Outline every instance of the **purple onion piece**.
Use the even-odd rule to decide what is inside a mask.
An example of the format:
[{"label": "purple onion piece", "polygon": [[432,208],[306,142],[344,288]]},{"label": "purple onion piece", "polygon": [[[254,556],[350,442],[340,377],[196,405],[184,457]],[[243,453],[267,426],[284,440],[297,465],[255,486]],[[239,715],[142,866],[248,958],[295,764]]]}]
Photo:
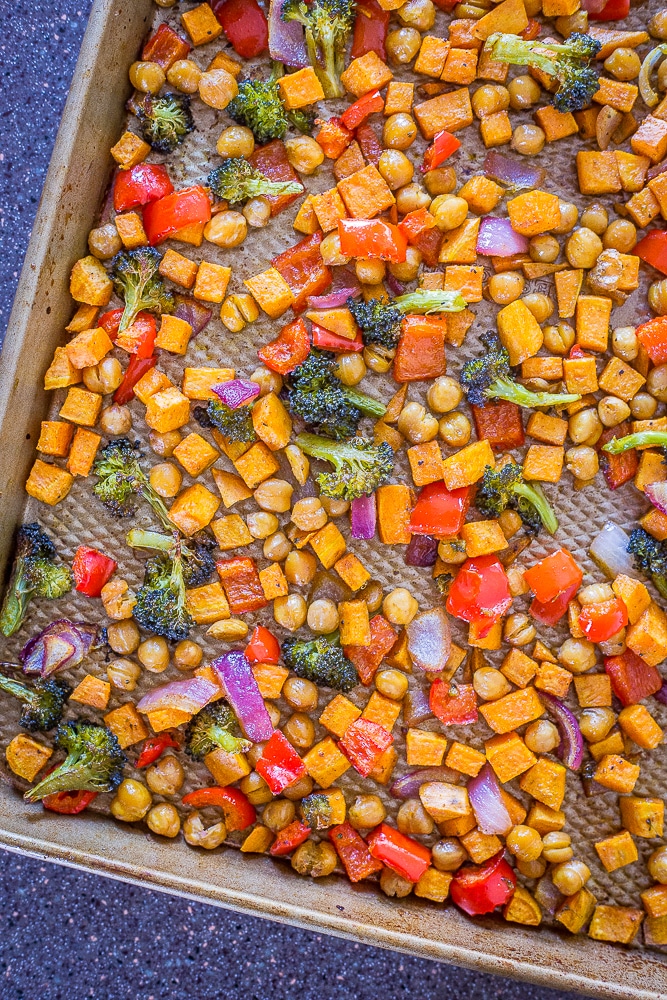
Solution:
[{"label": "purple onion piece", "polygon": [[407,639],[407,649],[414,664],[423,670],[432,673],[439,673],[446,667],[451,651],[451,633],[448,619],[444,610],[439,607],[417,614],[406,627]]},{"label": "purple onion piece", "polygon": [[645,488],[646,495],[652,504],[663,514],[667,513],[667,482],[656,482],[647,485]]},{"label": "purple onion piece", "polygon": [[514,231],[509,219],[488,216],[481,219],[476,248],[479,255],[505,257],[527,252],[529,244],[528,239]]},{"label": "purple onion piece", "polygon": [[193,335],[199,334],[209,322],[212,316],[212,311],[199,303],[193,297],[176,294],[175,299],[176,307],[173,313],[175,317],[183,320],[189,323],[193,331]]},{"label": "purple onion piece", "polygon": [[99,631],[97,627],[79,623],[74,623],[67,619],[61,619],[52,623],[26,643],[19,655],[25,674],[39,674],[45,679],[60,670],[73,667],[79,664],[90,651],[101,644]]},{"label": "purple onion piece", "polygon": [[546,173],[545,169],[532,167],[526,162],[515,160],[496,151],[490,151],[486,156],[483,169],[485,176],[492,179],[517,189],[524,189],[539,188],[543,183]]},{"label": "purple onion piece", "polygon": [[485,834],[506,834],[513,826],[512,820],[503,800],[499,782],[491,766],[487,763],[476,776],[469,780],[467,787],[469,798],[479,829]]},{"label": "purple onion piece", "polygon": [[667,159],[665,159],[660,162],[650,167],[647,174],[647,180],[651,180],[655,177],[666,171],[667,171]]},{"label": "purple onion piece", "polygon": [[260,388],[259,384],[247,379],[234,379],[212,387],[212,390],[226,406],[232,409],[236,409],[248,402],[256,398],[260,392]]},{"label": "purple onion piece", "polygon": [[662,683],[663,684],[660,690],[655,693],[654,697],[662,704],[667,705],[667,681]]},{"label": "purple onion piece", "polygon": [[303,68],[309,65],[303,26],[296,21],[285,22],[282,18],[283,0],[270,0],[268,21],[269,37],[269,50],[272,59],[294,68]]},{"label": "purple onion piece", "polygon": [[308,307],[312,309],[326,309],[344,307],[349,299],[358,297],[361,293],[361,289],[357,286],[356,288],[352,287],[343,288],[325,295],[311,296],[307,298]]},{"label": "purple onion piece", "polygon": [[583,762],[584,750],[584,740],[579,727],[578,721],[570,709],[554,696],[540,691],[539,696],[549,713],[554,717],[561,736],[561,741],[558,752],[565,765],[573,771],[579,770]]},{"label": "purple onion piece", "polygon": [[405,293],[405,285],[393,276],[390,271],[387,271],[385,278],[386,283],[390,291],[393,296],[398,296]]},{"label": "purple onion piece", "polygon": [[406,565],[421,567],[429,567],[435,565],[437,557],[438,541],[434,536],[413,534],[406,550],[405,557],[404,556]]},{"label": "purple onion piece", "polygon": [[376,502],[375,493],[369,495],[356,498],[351,501],[350,517],[351,533],[352,537],[358,539],[371,539],[375,537],[376,523]]},{"label": "purple onion piece", "polygon": [[173,681],[151,689],[137,704],[137,711],[144,713],[168,709],[174,709],[196,714],[220,692],[218,686],[206,677],[193,676],[182,680]]},{"label": "purple onion piece", "polygon": [[430,706],[428,693],[422,687],[415,687],[408,690],[403,702],[403,720],[406,726],[412,727],[417,725],[429,718],[433,717],[433,713]]},{"label": "purple onion piece", "polygon": [[211,664],[225,691],[227,699],[235,713],[245,736],[256,743],[270,739],[274,729],[251,668],[250,663],[242,650],[231,650],[215,660]]},{"label": "purple onion piece", "polygon": [[438,782],[457,783],[460,777],[459,773],[445,766],[445,765],[420,768],[411,772],[394,781],[390,788],[390,794],[395,798],[403,800],[418,797],[419,789],[422,784],[429,782]]}]

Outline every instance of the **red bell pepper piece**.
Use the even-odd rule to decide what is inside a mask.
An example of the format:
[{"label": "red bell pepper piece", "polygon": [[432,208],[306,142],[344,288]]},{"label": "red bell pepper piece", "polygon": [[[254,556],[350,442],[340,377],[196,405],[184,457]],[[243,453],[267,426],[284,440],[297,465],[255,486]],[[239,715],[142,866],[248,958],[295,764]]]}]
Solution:
[{"label": "red bell pepper piece", "polygon": [[590,356],[587,352],[582,349],[579,345],[575,344],[570,350],[568,356],[569,359],[582,359]]},{"label": "red bell pepper piece", "polygon": [[428,847],[407,836],[388,824],[383,822],[368,835],[366,840],[371,855],[402,877],[411,882],[416,883],[428,868],[431,862],[431,852]]},{"label": "red bell pepper piece", "polygon": [[560,594],[549,601],[540,601],[535,597],[530,606],[530,614],[538,621],[543,624],[552,626],[558,623],[566,613],[570,602],[573,599],[579,588],[579,584],[575,583]]},{"label": "red bell pepper piece", "polygon": [[650,265],[667,276],[667,230],[652,230],[639,241],[634,248],[633,253],[646,263]]},{"label": "red bell pepper piece", "polygon": [[389,653],[397,641],[398,634],[383,615],[377,614],[369,622],[371,641],[368,646],[348,645],[344,646],[344,652],[347,658],[352,662],[356,669],[362,684],[369,686],[382,661]]},{"label": "red bell pepper piece", "polygon": [[456,152],[461,145],[461,141],[448,131],[444,130],[437,133],[434,138],[433,142],[426,150],[423,157],[423,162],[420,169],[422,173],[427,173],[437,168],[455,152]]},{"label": "red bell pepper piece", "polygon": [[377,89],[366,94],[361,97],[346,109],[341,116],[341,120],[343,124],[347,129],[354,130],[366,120],[372,113],[381,112],[384,108],[384,100]]},{"label": "red bell pepper piece", "polygon": [[154,316],[146,312],[140,312],[136,317],[133,323],[121,333],[117,335],[115,342],[117,346],[140,359],[150,358],[154,352],[157,333],[157,324]]},{"label": "red bell pepper piece", "polygon": [[505,401],[490,402],[482,407],[472,405],[473,416],[478,439],[486,439],[494,450],[511,451],[524,445],[524,432],[520,407],[513,403]]},{"label": "red bell pepper piece", "polygon": [[427,209],[423,208],[406,215],[398,225],[399,230],[406,236],[409,244],[418,248],[422,254],[424,260],[428,266],[434,267],[438,265],[440,247],[442,240],[442,233],[437,227],[434,217]]},{"label": "red bell pepper piece", "polygon": [[81,790],[77,791],[72,790],[54,793],[46,796],[41,800],[43,806],[46,810],[64,815],[76,815],[84,811],[97,796],[98,792]]},{"label": "red bell pepper piece", "polygon": [[611,454],[603,450],[603,446],[615,437],[619,438],[631,434],[631,423],[626,421],[614,427],[606,429],[602,434],[597,444],[600,462],[605,480],[610,489],[614,490],[633,479],[637,471],[639,462],[636,450],[632,449],[617,455]]},{"label": "red bell pepper piece", "polygon": [[476,723],[478,718],[477,701],[477,696],[472,684],[457,684],[437,678],[432,683],[429,696],[429,702],[431,710],[444,725],[468,725]]},{"label": "red bell pepper piece", "polygon": [[251,635],[250,640],[245,650],[245,654],[250,663],[277,664],[280,659],[280,645],[277,639],[268,629],[260,625],[256,625]]},{"label": "red bell pepper piece", "polygon": [[438,538],[452,538],[458,535],[464,522],[466,513],[470,504],[470,487],[464,487],[450,492],[441,481],[424,486],[419,495],[410,517],[409,530],[414,534],[434,536]]},{"label": "red bell pepper piece", "polygon": [[617,656],[606,658],[604,662],[604,668],[610,678],[613,691],[624,707],[636,704],[659,691],[662,686],[662,678],[656,667],[647,663],[631,650],[627,648],[624,653]]},{"label": "red bell pepper piece", "polygon": [[[97,325],[103,328],[111,340],[114,342],[117,336],[121,320],[124,312],[124,308],[118,308],[107,311],[100,316],[97,321]],[[143,315],[140,312],[136,317]]]},{"label": "red bell pepper piece", "polygon": [[621,598],[616,598],[596,604],[586,605],[582,608],[579,618],[579,624],[585,635],[591,642],[598,643],[607,641],[628,623],[627,609]]},{"label": "red bell pepper piece", "polygon": [[300,197],[305,188],[301,180],[289,162],[284,144],[281,140],[276,139],[266,145],[256,148],[248,159],[251,164],[272,181],[297,183],[301,185],[301,192],[289,195],[277,195],[265,196],[271,208],[271,216],[274,217]]},{"label": "red bell pepper piece", "polygon": [[283,856],[290,853],[307,840],[311,832],[311,828],[299,820],[295,820],[277,833],[275,840],[269,849],[269,853],[273,856]]},{"label": "red bell pepper piece", "polygon": [[144,742],[139,756],[134,767],[138,769],[142,769],[151,765],[157,760],[167,748],[172,748],[179,749],[180,745],[171,732],[167,730],[148,738]]},{"label": "red bell pepper piece", "polygon": [[283,327],[278,337],[258,350],[258,357],[270,369],[282,375],[288,374],[301,364],[307,358],[310,351],[310,337],[304,320],[300,317]]},{"label": "red bell pepper piece", "polygon": [[482,626],[479,633],[481,637],[486,636],[497,620],[505,613],[512,603],[507,577],[500,561],[493,555],[485,555],[466,560],[459,570],[449,590],[446,606],[449,613],[462,620]]},{"label": "red bell pepper piece", "polygon": [[[589,19],[593,21],[603,21],[620,20],[628,16],[630,8],[630,0],[608,0],[603,9],[597,12],[593,11],[588,12]],[[581,5],[586,9],[586,4]]]},{"label": "red bell pepper piece", "polygon": [[219,807],[223,811],[228,832],[243,830],[252,825],[256,819],[256,810],[243,792],[236,788],[230,787],[212,786],[198,789],[185,795],[182,800],[183,804],[198,809],[210,807]]},{"label": "red bell pepper piece", "polygon": [[312,345],[317,348],[335,353],[362,352],[364,346],[360,330],[356,335],[354,340],[350,340],[325,329],[315,322],[311,323]]},{"label": "red bell pepper piece", "polygon": [[321,294],[331,286],[332,276],[331,269],[323,263],[320,251],[323,234],[319,232],[305,238],[270,261],[285,280],[293,294],[292,308],[296,314],[300,312],[306,307],[306,301],[309,296]]},{"label": "red bell pepper piece", "polygon": [[231,45],[239,55],[246,59],[254,58],[268,48],[268,24],[266,16],[256,0],[225,0],[214,5],[213,11]]},{"label": "red bell pepper piece", "polygon": [[334,117],[328,120],[317,119],[319,130],[314,137],[320,146],[325,156],[334,160],[340,157],[353,140],[354,136],[352,131],[346,127],[340,117]]},{"label": "red bell pepper piece", "polygon": [[131,401],[134,397],[134,387],[144,375],[148,371],[156,365],[157,361],[156,355],[146,358],[139,358],[135,355],[132,355],[130,362],[125,372],[123,379],[113,397],[114,402],[120,405],[123,405]]},{"label": "red bell pepper piece", "polygon": [[232,615],[243,614],[261,610],[267,603],[254,559],[245,556],[216,560],[216,569],[224,590]]},{"label": "red bell pepper piece", "polygon": [[378,219],[367,220],[359,219],[340,219],[338,224],[342,255],[350,257],[379,259],[401,264],[406,259],[407,241],[404,235],[397,227]]},{"label": "red bell pepper piece", "polygon": [[162,23],[145,44],[142,53],[142,60],[158,63],[165,72],[178,60],[185,59],[191,48],[190,44],[165,23]]},{"label": "red bell pepper piece", "polygon": [[378,764],[383,754],[393,744],[393,736],[381,725],[365,718],[359,718],[348,727],[338,743],[338,747],[362,776],[367,777]]},{"label": "red bell pepper piece", "polygon": [[153,247],[185,227],[208,222],[211,217],[211,203],[206,189],[200,186],[192,186],[172,193],[146,205],[143,211],[144,228],[149,242]]},{"label": "red bell pepper piece", "polygon": [[113,574],[117,566],[117,562],[96,549],[82,545],[77,550],[74,557],[72,568],[76,590],[90,597],[99,597],[103,587]]},{"label": "red bell pepper piece", "polygon": [[368,123],[364,121],[355,131],[355,137],[359,145],[364,158],[373,165],[377,166],[383,151],[383,146],[378,137],[373,127]]},{"label": "red bell pepper piece", "polygon": [[652,362],[657,365],[667,361],[667,316],[657,316],[637,327],[635,332],[640,343],[646,350]]},{"label": "red bell pepper piece", "polygon": [[276,730],[266,744],[261,756],[255,765],[255,769],[265,781],[273,794],[279,794],[286,788],[298,781],[306,775],[306,768],[302,760],[289,742],[280,730]]},{"label": "red bell pepper piece", "polygon": [[161,165],[152,163],[140,163],[126,170],[121,170],[116,175],[113,195],[115,212],[124,212],[138,206],[142,206],[171,194],[174,190],[173,185],[165,167]]},{"label": "red bell pepper piece", "polygon": [[381,862],[373,858],[366,843],[360,835],[347,821],[331,828],[327,833],[351,882],[358,882],[381,870],[383,866]]},{"label": "red bell pepper piece", "polygon": [[455,874],[450,886],[450,894],[453,901],[466,913],[471,916],[483,915],[492,912],[495,908],[508,902],[514,893],[516,886],[516,878],[512,869],[503,857],[503,851],[499,851],[495,856],[480,866],[464,866]]},{"label": "red bell pepper piece", "polygon": [[541,26],[540,22],[533,18],[529,18],[528,23],[521,33],[520,37],[523,39],[528,41],[537,39],[541,31]]},{"label": "red bell pepper piece", "polygon": [[577,588],[581,585],[583,574],[570,552],[566,549],[560,548],[524,572],[524,577],[539,602],[549,602],[576,584]]},{"label": "red bell pepper piece", "polygon": [[447,327],[447,317],[406,315],[401,323],[401,334],[394,359],[393,376],[398,383],[428,380],[444,375],[446,371],[445,342]]},{"label": "red bell pepper piece", "polygon": [[374,52],[382,60],[386,62],[386,40],[391,12],[383,10],[376,0],[357,0],[356,10],[357,10],[352,42],[351,55],[353,59],[357,58],[369,52]]}]

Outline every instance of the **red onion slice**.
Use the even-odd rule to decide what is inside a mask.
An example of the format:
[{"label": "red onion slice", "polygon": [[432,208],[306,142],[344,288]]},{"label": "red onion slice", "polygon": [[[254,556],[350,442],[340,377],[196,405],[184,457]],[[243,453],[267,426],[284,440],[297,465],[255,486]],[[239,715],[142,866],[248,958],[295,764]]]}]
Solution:
[{"label": "red onion slice", "polygon": [[307,298],[308,307],[316,310],[344,307],[349,299],[358,297],[361,293],[360,286],[354,287],[345,287],[325,295],[311,296]]},{"label": "red onion slice", "polygon": [[227,699],[235,713],[245,736],[256,743],[271,739],[274,729],[249,662],[242,650],[231,650],[212,662],[211,665],[219,678],[225,691]]},{"label": "red onion slice", "polygon": [[457,784],[460,778],[459,773],[444,765],[419,768],[395,780],[390,788],[390,794],[395,798],[403,800],[418,797],[419,789],[421,785],[427,782],[446,782],[452,784]]},{"label": "red onion slice", "polygon": [[193,715],[200,711],[212,698],[219,694],[219,687],[207,678],[196,676],[187,679],[168,683],[155,688],[148,692],[137,704],[137,712],[147,713],[165,709],[174,709],[187,712]]},{"label": "red onion slice", "polygon": [[309,65],[303,26],[296,21],[285,22],[282,18],[283,0],[270,0],[268,21],[269,51],[272,59],[285,64],[290,67],[303,68]]},{"label": "red onion slice", "polygon": [[408,690],[403,702],[403,720],[406,726],[412,727],[417,725],[429,718],[434,717],[430,705],[428,692],[420,687],[415,687]]},{"label": "red onion slice", "polygon": [[242,405],[256,398],[260,392],[260,388],[259,384],[247,379],[233,379],[229,381],[212,387],[212,391],[216,394],[225,405],[232,409],[237,409]]},{"label": "red onion slice", "polygon": [[398,296],[405,293],[405,285],[392,275],[390,271],[387,271],[385,279],[390,291],[393,296]]},{"label": "red onion slice", "polygon": [[212,311],[201,304],[191,297],[177,294],[175,298],[176,307],[173,312],[174,316],[189,323],[193,331],[193,335],[199,334],[209,322],[212,316]]},{"label": "red onion slice", "polygon": [[481,220],[477,243],[477,251],[480,255],[506,257],[528,252],[529,242],[527,238],[515,232],[512,227],[509,219],[503,219],[487,216]]},{"label": "red onion slice", "polygon": [[554,696],[540,691],[539,696],[549,713],[554,717],[561,736],[561,743],[558,749],[558,753],[566,766],[573,771],[578,770],[582,765],[584,753],[584,740],[579,727],[578,721],[570,709]]},{"label": "red onion slice", "polygon": [[59,670],[76,666],[81,662],[91,649],[100,644],[98,627],[78,623],[74,623],[67,619],[61,619],[52,623],[25,644],[19,655],[25,674],[40,674],[43,678],[47,678]]},{"label": "red onion slice", "polygon": [[430,535],[413,534],[410,542],[407,547],[405,555],[405,561],[406,565],[421,567],[429,567],[435,565],[437,557],[438,540]]},{"label": "red onion slice", "polygon": [[653,696],[662,704],[667,705],[667,680],[658,691]]},{"label": "red onion slice", "polygon": [[467,786],[469,799],[479,828],[484,834],[505,834],[513,827],[513,822],[502,798],[500,785],[491,765],[486,763],[478,775],[470,779]]},{"label": "red onion slice", "polygon": [[524,161],[517,161],[496,151],[490,151],[486,156],[483,167],[485,176],[516,189],[528,189],[540,187],[545,179],[546,171],[542,168],[532,167]]},{"label": "red onion slice", "polygon": [[376,523],[376,502],[375,493],[353,499],[351,502],[350,517],[351,533],[352,537],[358,539],[371,539],[375,537]]},{"label": "red onion slice", "polygon": [[445,667],[449,659],[451,648],[451,635],[449,623],[446,613],[442,608],[434,608],[417,615],[406,627],[407,639],[407,648],[413,662],[422,670],[433,673],[441,672]]},{"label": "red onion slice", "polygon": [[646,495],[652,504],[662,513],[667,514],[667,482],[656,482],[646,485],[645,490]]}]

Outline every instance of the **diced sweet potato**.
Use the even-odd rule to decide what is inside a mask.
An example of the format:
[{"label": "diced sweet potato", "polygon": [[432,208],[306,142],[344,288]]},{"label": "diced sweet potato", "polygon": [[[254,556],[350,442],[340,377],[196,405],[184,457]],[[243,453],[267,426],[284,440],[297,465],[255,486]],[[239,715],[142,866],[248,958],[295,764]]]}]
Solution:
[{"label": "diced sweet potato", "polygon": [[596,940],[627,944],[631,943],[640,928],[644,915],[641,910],[625,907],[605,905],[598,905],[595,909],[588,933],[590,937]]},{"label": "diced sweet potato", "polygon": [[344,774],[351,767],[350,763],[330,737],[326,737],[321,741],[313,746],[303,758],[303,762],[310,777],[322,788],[328,788]]},{"label": "diced sweet potato", "polygon": [[312,66],[308,66],[281,77],[278,82],[284,106],[289,110],[297,109],[308,106],[324,99],[324,92],[320,82]]},{"label": "diced sweet potato", "polygon": [[207,440],[197,433],[190,433],[180,441],[178,445],[174,448],[173,455],[191,477],[195,478],[208,469],[219,457],[219,453]]},{"label": "diced sweet potato", "polygon": [[104,716],[104,721],[107,727],[115,734],[122,750],[144,739],[148,736],[148,731],[141,717],[138,713],[134,703],[128,702],[112,710]]},{"label": "diced sweet potato", "polygon": [[417,728],[409,728],[406,735],[406,763],[410,766],[437,766],[441,764],[447,745],[447,739],[440,734]]},{"label": "diced sweet potato", "polygon": [[473,115],[468,88],[464,87],[460,89],[443,94],[414,106],[413,112],[424,138],[431,141],[438,132],[443,130],[454,132],[466,127],[473,123]]},{"label": "diced sweet potato", "polygon": [[520,298],[500,310],[497,316],[498,331],[501,342],[508,352],[511,366],[520,364],[525,360],[537,354],[543,343],[543,333],[535,318],[526,305]]},{"label": "diced sweet potato", "polygon": [[478,38],[485,40],[496,32],[503,32],[511,34],[520,34],[528,26],[528,17],[523,0],[504,0],[476,22],[475,33]]},{"label": "diced sweet potato", "polygon": [[166,433],[177,429],[185,425],[190,417],[190,407],[188,398],[174,386],[155,392],[147,401],[145,419],[150,428],[161,433]]},{"label": "diced sweet potato", "polygon": [[70,700],[101,710],[105,709],[108,703],[111,691],[111,684],[101,678],[87,674],[79,683],[70,696]]},{"label": "diced sweet potato", "polygon": [[538,235],[556,227],[560,224],[560,208],[557,196],[540,190],[535,190],[522,193],[506,203],[512,227],[516,232],[529,237]]},{"label": "diced sweet potato", "polygon": [[102,263],[96,258],[92,256],[87,256],[75,262],[70,277],[70,293],[75,301],[95,306],[106,306],[110,300],[113,289],[113,284]]},{"label": "diced sweet potato", "polygon": [[370,219],[394,205],[395,199],[388,185],[376,167],[371,163],[362,169],[339,181],[337,187],[349,215],[354,218],[365,219]]},{"label": "diced sweet potato", "polygon": [[67,464],[68,471],[74,476],[89,476],[101,440],[101,436],[94,432],[82,427],[77,427],[69,453]]},{"label": "diced sweet potato", "polygon": [[555,810],[560,810],[565,794],[566,782],[566,769],[563,765],[543,757],[527,772],[522,776],[519,782],[521,789],[529,794],[534,798]]},{"label": "diced sweet potato", "polygon": [[277,319],[291,306],[293,299],[292,292],[283,277],[275,268],[272,267],[263,272],[245,280],[244,283],[259,305],[270,318]]},{"label": "diced sweet potato", "polygon": [[169,511],[170,518],[179,529],[188,537],[205,528],[212,520],[220,505],[220,500],[216,497],[202,483],[195,483],[183,490],[174,501]]},{"label": "diced sweet potato", "polygon": [[58,457],[67,457],[74,431],[72,424],[62,421],[42,421],[39,438],[35,449],[43,454]]},{"label": "diced sweet potato", "polygon": [[74,423],[91,427],[96,424],[102,405],[102,395],[74,386],[69,388],[65,401],[59,411],[60,416]]},{"label": "diced sweet potato", "polygon": [[448,491],[472,485],[482,478],[486,466],[495,467],[495,459],[489,441],[483,440],[471,444],[443,460],[443,477]]},{"label": "diced sweet potato", "polygon": [[523,725],[536,720],[544,714],[544,707],[533,687],[528,687],[511,693],[493,702],[487,703],[480,706],[480,711],[487,723],[494,732],[501,734],[507,733]]},{"label": "diced sweet potato", "polygon": [[606,872],[612,872],[638,860],[638,854],[636,846],[629,832],[625,830],[595,843],[595,849]]},{"label": "diced sweet potato", "polygon": [[319,718],[320,724],[338,737],[342,737],[349,726],[361,716],[361,710],[342,694],[338,694],[326,705]]},{"label": "diced sweet potato", "polygon": [[62,501],[68,494],[73,482],[73,477],[69,472],[54,465],[46,463],[37,458],[33,465],[25,486],[26,492],[36,499],[53,506]]},{"label": "diced sweet potato", "polygon": [[380,487],[376,492],[379,537],[383,544],[406,544],[410,542],[411,534],[408,527],[411,512],[414,502],[412,491],[409,487],[403,484],[392,484]]},{"label": "diced sweet potato", "polygon": [[10,741],[5,750],[5,756],[9,769],[19,777],[29,782],[33,782],[39,772],[54,754],[52,749],[25,735],[19,733]]},{"label": "diced sweet potato", "polygon": [[633,790],[640,773],[640,766],[626,760],[618,754],[605,754],[599,762],[594,775],[594,780],[606,788],[621,794],[630,794]]},{"label": "diced sweet potato", "polygon": [[358,98],[371,91],[381,89],[393,79],[393,73],[374,51],[370,51],[351,61],[341,76],[341,80],[346,90]]},{"label": "diced sweet potato", "polygon": [[181,14],[181,21],[190,38],[192,44],[196,47],[214,40],[221,35],[223,30],[222,26],[215,16],[211,7],[208,3],[202,3],[196,7]]}]

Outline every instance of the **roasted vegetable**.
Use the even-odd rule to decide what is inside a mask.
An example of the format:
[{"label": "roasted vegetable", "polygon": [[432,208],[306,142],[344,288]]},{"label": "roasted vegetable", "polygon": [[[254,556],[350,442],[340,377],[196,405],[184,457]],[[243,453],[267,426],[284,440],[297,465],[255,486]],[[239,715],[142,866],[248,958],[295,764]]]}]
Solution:
[{"label": "roasted vegetable", "polygon": [[20,627],[24,620],[30,600],[35,596],[53,599],[61,597],[71,589],[72,577],[69,568],[55,563],[56,551],[50,539],[35,521],[19,527],[16,536],[16,549],[11,576],[0,613],[0,631],[5,637],[14,634]]},{"label": "roasted vegetable", "polygon": [[225,109],[233,120],[245,126],[251,130],[258,144],[263,145],[275,139],[283,139],[290,125],[305,134],[311,134],[316,116],[304,109],[288,110],[284,107],[276,81],[282,74],[282,65],[276,64],[269,80],[245,79],[239,82],[237,95]]},{"label": "roasted vegetable", "polygon": [[558,394],[543,392],[534,392],[514,381],[509,362],[509,353],[500,344],[493,335],[486,335],[481,337],[488,350],[483,357],[471,360],[464,364],[461,373],[460,382],[471,404],[483,407],[489,400],[502,399],[524,407],[564,406],[579,400],[580,396],[576,394]]},{"label": "roasted vegetable", "polygon": [[83,791],[106,792],[116,790],[122,779],[122,773],[126,758],[121,749],[116,736],[111,730],[97,723],[79,720],[60,725],[56,732],[54,743],[56,748],[66,751],[66,760],[24,795],[28,802],[36,802],[48,795],[65,791]]},{"label": "roasted vegetable", "polygon": [[258,196],[282,196],[302,193],[301,183],[290,181],[272,181],[242,157],[226,158],[222,164],[209,173],[207,183],[216,196],[231,203],[239,203]]},{"label": "roasted vegetable", "polygon": [[174,528],[163,500],[151,486],[148,478],[139,465],[139,453],[127,438],[117,438],[101,450],[93,467],[93,472],[99,478],[92,490],[114,515],[121,517],[131,516],[136,510],[135,497],[140,496],[149,504],[167,530],[171,532]]},{"label": "roasted vegetable", "polygon": [[524,481],[521,467],[512,461],[498,469],[486,468],[475,498],[475,504],[483,514],[496,517],[509,507],[517,511],[528,530],[537,534],[543,525],[549,533],[554,534],[558,527],[558,521],[550,505],[539,484],[530,485]]},{"label": "roasted vegetable", "polygon": [[296,437],[296,444],[303,452],[312,457],[321,459],[334,465],[336,471],[329,473],[319,473],[316,477],[322,495],[337,499],[350,501],[358,497],[371,494],[389,478],[393,470],[394,460],[393,452],[390,446],[384,442],[376,446],[372,441],[359,437],[355,437],[347,441],[335,441],[304,432]]},{"label": "roasted vegetable", "polygon": [[174,307],[174,297],[168,290],[159,275],[161,255],[155,248],[144,246],[134,249],[121,251],[111,259],[111,271],[116,291],[124,300],[125,306],[119,327],[120,334],[131,325],[141,310],[153,311],[159,314],[172,312]]},{"label": "roasted vegetable", "polygon": [[155,532],[138,529],[132,529],[128,534],[126,540],[128,545],[133,548],[140,548],[165,553],[171,553],[178,546],[183,566],[183,573],[185,584],[192,588],[203,585],[208,582],[215,568],[215,560],[213,555],[214,541],[203,535],[189,539],[187,543],[179,539],[175,532],[168,536]]},{"label": "roasted vegetable", "polygon": [[252,420],[252,405],[243,405],[234,409],[217,400],[210,400],[206,408],[197,406],[194,410],[194,417],[202,427],[215,427],[227,438],[231,441],[242,442],[251,442],[257,439]]},{"label": "roasted vegetable", "polygon": [[659,541],[642,528],[638,527],[631,532],[627,551],[633,555],[635,567],[649,577],[662,597],[667,599],[667,544]]},{"label": "roasted vegetable", "polygon": [[297,21],[304,25],[308,57],[322,86],[326,98],[344,97],[344,89],[340,81],[340,77],[344,69],[346,43],[353,29],[356,7],[354,0],[314,0],[308,5],[302,0],[285,0],[282,11],[282,18],[287,21]]},{"label": "roasted vegetable", "polygon": [[390,350],[395,348],[400,337],[402,316],[410,314],[426,314],[442,312],[455,312],[465,309],[467,303],[459,292],[418,289],[413,292],[402,295],[386,303],[378,299],[348,299],[347,304],[361,330],[364,344],[379,344]]},{"label": "roasted vegetable", "polygon": [[652,447],[667,448],[667,432],[658,430],[645,430],[618,438],[613,438],[603,446],[603,451],[613,454],[621,454],[629,450],[640,448]]},{"label": "roasted vegetable", "polygon": [[45,680],[38,677],[32,688],[0,672],[0,688],[23,703],[19,724],[25,729],[32,732],[39,731],[45,732],[57,726],[61,720],[65,705],[71,693],[71,687],[60,680]]},{"label": "roasted vegetable", "polygon": [[192,718],[186,730],[185,743],[186,753],[195,760],[200,761],[209,753],[217,749],[221,749],[229,753],[244,752],[252,746],[251,742],[234,734],[233,730],[237,729],[238,725],[235,715],[226,703],[219,701],[205,707]]},{"label": "roasted vegetable", "polygon": [[282,645],[282,656],[285,664],[300,677],[311,681],[319,685],[345,691],[351,690],[358,682],[357,673],[354,666],[346,657],[338,641],[338,633],[327,636],[319,636],[310,642],[291,637],[285,639]]},{"label": "roasted vegetable", "polygon": [[290,412],[299,416],[319,434],[337,439],[349,438],[356,434],[359,421],[364,413],[380,419],[386,411],[385,405],[352,387],[344,386],[335,375],[336,363],[335,355],[312,349],[307,359],[289,374],[288,400]]},{"label": "roasted vegetable", "polygon": [[146,95],[137,109],[137,113],[143,138],[157,151],[163,153],[171,153],[185,138],[196,127],[190,108],[190,100],[189,95],[171,92],[161,96]]},{"label": "roasted vegetable", "polygon": [[179,539],[175,538],[169,550],[148,560],[145,571],[144,582],[137,592],[137,601],[133,611],[134,618],[142,628],[174,641],[179,641],[187,637],[194,623],[186,604],[186,589],[187,557],[184,557],[184,551],[189,551]]}]

